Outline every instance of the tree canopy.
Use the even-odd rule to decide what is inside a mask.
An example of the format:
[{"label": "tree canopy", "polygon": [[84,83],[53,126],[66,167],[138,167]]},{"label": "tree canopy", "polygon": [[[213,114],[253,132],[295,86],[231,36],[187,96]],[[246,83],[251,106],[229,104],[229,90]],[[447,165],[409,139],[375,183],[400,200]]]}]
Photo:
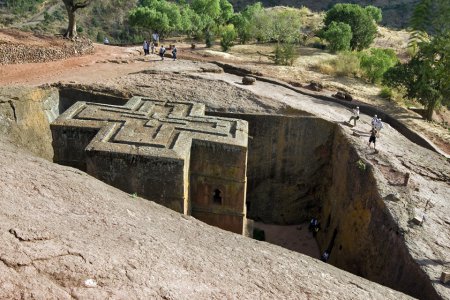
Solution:
[{"label": "tree canopy", "polygon": [[353,35],[351,28],[348,24],[340,22],[334,22],[333,20],[326,30],[323,34],[323,36],[329,43],[328,49],[332,52],[345,51],[350,49],[350,43]]},{"label": "tree canopy", "polygon": [[412,99],[416,99],[423,104],[427,111],[426,118],[431,121],[434,109],[442,103],[449,104],[450,84],[450,4],[449,0],[420,0],[414,11],[411,23],[412,27],[415,31],[411,39],[413,43],[417,45],[418,51],[409,62],[403,64],[399,64],[386,73],[383,80],[386,85],[394,87],[403,87],[406,91],[406,97]]},{"label": "tree canopy", "polygon": [[371,83],[379,83],[383,79],[383,75],[398,62],[397,54],[391,49],[370,48],[370,51],[362,53],[360,61],[360,66],[365,75]]},{"label": "tree canopy", "polygon": [[351,28],[352,32],[352,37],[350,44],[352,50],[361,50],[370,46],[374,39],[377,29],[375,21],[370,13],[362,7],[356,4],[337,4],[327,11],[324,22],[326,31],[333,21],[336,22],[340,22],[348,24]]},{"label": "tree canopy", "polygon": [[163,0],[142,0],[142,6],[138,7],[130,11],[129,16],[130,24],[134,26],[146,27],[157,31],[161,37],[176,30],[181,30],[182,19],[179,7],[176,3],[170,2]]},{"label": "tree canopy", "polygon": [[292,9],[288,8],[288,9],[277,10],[277,9],[264,10],[254,17],[254,36],[260,41],[264,42],[291,43],[299,41],[301,32],[302,23],[302,15],[298,9]]},{"label": "tree canopy", "polygon": [[254,27],[254,20],[257,15],[263,13],[263,8],[262,3],[258,2],[251,5],[246,6],[241,12],[236,14],[232,17],[231,21],[234,25],[241,43],[245,44],[247,42],[253,37]]}]

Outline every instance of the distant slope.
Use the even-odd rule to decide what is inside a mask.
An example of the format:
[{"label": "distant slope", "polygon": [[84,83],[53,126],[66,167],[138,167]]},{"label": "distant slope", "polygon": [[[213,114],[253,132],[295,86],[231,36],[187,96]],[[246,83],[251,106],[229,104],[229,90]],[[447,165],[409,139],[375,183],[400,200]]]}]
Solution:
[{"label": "distant slope", "polygon": [[[80,28],[92,38],[99,40],[106,35],[112,40],[117,42],[122,41],[139,40],[143,37],[136,36],[132,29],[127,26],[127,17],[129,10],[137,5],[138,0],[95,0],[91,5],[84,9],[78,11]],[[36,1],[31,6],[21,10],[20,13],[15,9],[6,7],[7,0],[0,0],[0,24],[6,27],[20,25],[19,27],[26,25],[48,32],[60,33],[65,26],[66,13],[62,1],[56,0]],[[265,7],[282,6],[298,7],[305,6],[316,12],[326,10],[338,3],[356,3],[362,5],[373,5],[379,7],[383,10],[383,19],[382,24],[389,27],[402,28],[407,27],[409,18],[414,7],[418,0],[363,0],[359,1],[351,0],[347,1],[325,0],[261,0]],[[230,0],[237,12],[247,5],[257,2],[256,0]]]},{"label": "distant slope", "polygon": [[[305,6],[314,11],[322,11],[328,9],[337,3],[356,3],[364,6],[369,5],[377,6],[383,10],[383,19],[382,24],[392,27],[403,28],[407,26],[409,18],[415,5],[417,4],[418,0],[394,0],[390,1],[386,0],[364,0],[360,1],[350,0],[346,1],[326,0],[313,0],[315,1],[307,0],[261,0],[264,6],[268,7],[277,6],[287,6],[298,7]],[[232,3],[236,10],[239,10],[248,5],[259,1],[251,0],[228,0]]]}]

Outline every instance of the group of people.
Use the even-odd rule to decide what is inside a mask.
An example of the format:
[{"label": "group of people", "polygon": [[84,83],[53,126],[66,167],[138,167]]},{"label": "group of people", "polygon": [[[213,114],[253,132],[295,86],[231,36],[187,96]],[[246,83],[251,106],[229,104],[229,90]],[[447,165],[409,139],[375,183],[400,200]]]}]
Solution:
[{"label": "group of people", "polygon": [[[153,42],[149,43],[146,39],[143,44],[144,56],[150,54],[150,50],[148,49],[151,49],[151,53],[154,54],[155,46],[158,43]],[[158,54],[161,58],[161,60],[164,60],[165,52],[166,54],[166,49],[163,44],[160,48]],[[177,59],[177,49],[175,45],[174,44],[172,48],[171,46],[172,54],[172,59],[175,60]]]},{"label": "group of people", "polygon": [[[377,118],[379,117],[375,114],[372,119],[371,124],[372,127],[370,131],[370,135],[369,142],[368,146],[371,147],[372,142],[373,144],[374,150],[376,150],[376,141],[377,137],[379,137],[381,129],[383,128],[383,124],[381,118]],[[356,121],[359,120],[360,116],[359,106],[356,106],[352,111],[352,115],[347,123],[351,124],[352,119],[353,121],[353,127],[356,126]]]},{"label": "group of people", "polygon": [[150,48],[151,50],[152,55],[154,52],[155,46],[155,42],[148,42],[146,39],[143,44],[144,55],[149,55],[150,53]]}]

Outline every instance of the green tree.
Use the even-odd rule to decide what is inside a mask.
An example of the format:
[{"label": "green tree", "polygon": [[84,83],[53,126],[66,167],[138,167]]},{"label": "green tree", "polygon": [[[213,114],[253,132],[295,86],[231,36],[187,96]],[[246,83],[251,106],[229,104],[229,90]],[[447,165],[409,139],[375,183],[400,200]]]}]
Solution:
[{"label": "green tree", "polygon": [[361,50],[370,46],[374,39],[377,31],[377,28],[374,20],[364,8],[356,4],[337,4],[327,11],[325,19],[324,18],[325,31],[327,31],[332,22],[340,22],[348,24],[351,28],[352,32],[352,38],[350,44],[352,50]]},{"label": "green tree", "polygon": [[326,31],[323,33],[323,37],[328,41],[329,45],[328,47],[330,51],[334,52],[341,51],[346,51],[350,49],[350,42],[352,38],[352,32],[351,28],[348,24],[340,22],[335,22],[333,21],[328,27]]},{"label": "green tree", "polygon": [[414,11],[411,21],[411,25],[414,30],[410,40],[410,45],[413,44],[418,48],[417,52],[409,62],[403,64],[399,64],[387,72],[384,77],[384,83],[389,86],[396,87],[404,87],[406,91],[406,97],[412,99],[416,99],[423,104],[427,111],[426,120],[432,120],[434,109],[438,107],[441,103],[449,104],[450,84],[450,4],[449,0],[420,0]]},{"label": "green tree", "polygon": [[218,22],[220,25],[224,24],[229,21],[232,17],[234,13],[234,10],[232,4],[226,0],[220,0],[220,7],[221,13]]},{"label": "green tree", "polygon": [[265,10],[256,16],[253,24],[254,36],[258,39],[263,42],[290,43],[294,43],[300,41],[301,32],[301,28],[303,24],[301,12],[297,9],[287,8],[283,9],[275,9]]},{"label": "green tree", "polygon": [[412,31],[408,46],[416,50],[419,42],[429,42],[431,36],[445,35],[450,29],[450,2],[447,0],[420,0],[414,10],[410,23],[411,23]]},{"label": "green tree", "polygon": [[241,43],[243,44],[247,43],[250,39],[254,38],[253,33],[254,20],[257,15],[263,13],[263,8],[262,3],[258,2],[251,5],[246,6],[243,11],[234,15],[231,22],[234,24],[236,30]]},{"label": "green tree", "polygon": [[365,76],[372,83],[379,83],[383,79],[383,75],[391,68],[395,66],[399,62],[396,53],[391,49],[387,49],[371,48],[369,52],[365,52],[361,54],[360,62],[360,66]]},{"label": "green tree", "polygon": [[183,5],[180,10],[181,16],[181,25],[180,25],[183,32],[184,32],[190,37],[198,38],[201,34],[204,29],[205,25],[201,17],[188,5]]},{"label": "green tree", "polygon": [[203,22],[204,28],[205,41],[207,46],[212,45],[215,33],[216,33],[220,25],[224,24],[230,19],[233,14],[233,9],[230,3],[226,0],[193,0],[191,3],[191,7],[200,17]]},{"label": "green tree", "polygon": [[366,10],[366,11],[373,19],[376,23],[380,23],[382,20],[382,11],[380,8],[370,5],[363,8]]},{"label": "green tree", "polygon": [[93,0],[63,0],[68,16],[69,22],[68,27],[64,35],[64,37],[69,38],[75,38],[77,35],[76,20],[76,16],[75,14],[78,9],[87,7],[92,1]]},{"label": "green tree", "polygon": [[170,33],[176,30],[181,30],[181,14],[178,5],[175,3],[162,0],[146,0],[141,3],[146,6],[137,7],[129,12],[129,21],[132,26],[138,26],[152,29],[158,32],[161,38]]},{"label": "green tree", "polygon": [[225,52],[229,50],[237,36],[237,34],[233,24],[229,24],[221,27],[220,31],[221,33],[221,46],[223,51]]},{"label": "green tree", "polygon": [[450,35],[448,32],[433,38],[430,42],[420,42],[417,54],[408,62],[403,64],[399,64],[384,74],[384,84],[391,87],[404,87],[406,91],[406,97],[410,99],[416,99],[426,107],[426,120],[432,120],[434,109],[438,107],[443,101],[449,101],[447,97],[450,93]]}]

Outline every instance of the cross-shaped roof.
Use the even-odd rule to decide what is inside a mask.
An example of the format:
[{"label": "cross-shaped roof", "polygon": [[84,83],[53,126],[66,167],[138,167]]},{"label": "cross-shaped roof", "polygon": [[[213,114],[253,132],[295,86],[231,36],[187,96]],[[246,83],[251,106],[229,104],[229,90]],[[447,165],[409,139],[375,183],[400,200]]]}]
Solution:
[{"label": "cross-shaped roof", "polygon": [[205,108],[203,104],[184,101],[163,101],[140,97],[133,97],[123,106],[83,102],[78,102],[61,115],[51,126],[64,126],[74,128],[98,129],[99,131],[86,148],[86,150],[102,151],[175,158],[184,158],[189,153],[192,140],[226,144],[237,146],[247,147],[247,123],[241,120],[227,118],[204,116]]}]

